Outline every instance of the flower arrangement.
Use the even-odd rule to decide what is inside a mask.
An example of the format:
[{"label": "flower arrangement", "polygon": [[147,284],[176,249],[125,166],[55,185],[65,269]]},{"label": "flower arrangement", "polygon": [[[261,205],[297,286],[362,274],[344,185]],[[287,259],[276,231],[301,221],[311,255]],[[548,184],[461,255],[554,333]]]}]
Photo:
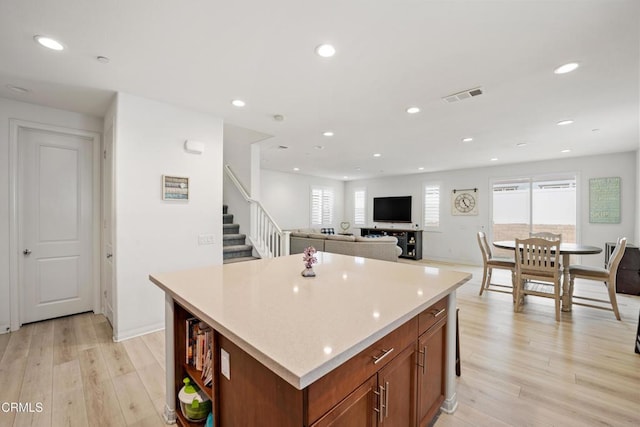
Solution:
[{"label": "flower arrangement", "polygon": [[305,264],[305,267],[308,269],[312,268],[313,264],[317,263],[317,258],[313,255],[316,253],[316,249],[313,247],[308,247],[304,250],[303,255],[303,260]]}]

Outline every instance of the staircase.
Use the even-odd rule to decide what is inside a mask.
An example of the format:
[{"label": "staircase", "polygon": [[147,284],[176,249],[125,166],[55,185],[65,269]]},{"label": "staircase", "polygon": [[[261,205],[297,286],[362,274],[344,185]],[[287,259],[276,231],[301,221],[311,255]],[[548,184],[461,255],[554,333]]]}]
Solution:
[{"label": "staircase", "polygon": [[223,264],[258,259],[252,255],[253,250],[253,246],[249,244],[246,244],[246,234],[239,234],[239,225],[233,223],[233,214],[228,214],[228,206],[224,205],[223,209]]}]

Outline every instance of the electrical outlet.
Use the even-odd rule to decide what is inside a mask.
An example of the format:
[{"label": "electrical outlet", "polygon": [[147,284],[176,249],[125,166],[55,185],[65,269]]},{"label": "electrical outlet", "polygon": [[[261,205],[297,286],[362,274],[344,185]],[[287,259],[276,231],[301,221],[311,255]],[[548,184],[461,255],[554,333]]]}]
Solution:
[{"label": "electrical outlet", "polygon": [[215,238],[213,234],[202,234],[198,236],[198,245],[210,245],[215,243]]},{"label": "electrical outlet", "polygon": [[221,372],[229,381],[230,379],[230,360],[229,353],[225,351],[225,350],[221,348]]}]

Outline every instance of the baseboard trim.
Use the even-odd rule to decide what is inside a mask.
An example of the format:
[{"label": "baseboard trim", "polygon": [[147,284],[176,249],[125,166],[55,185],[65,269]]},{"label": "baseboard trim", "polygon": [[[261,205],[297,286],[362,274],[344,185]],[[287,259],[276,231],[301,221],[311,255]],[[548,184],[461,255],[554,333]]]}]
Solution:
[{"label": "baseboard trim", "polygon": [[119,342],[134,338],[140,336],[166,329],[165,328],[164,320],[163,322],[138,328],[123,332],[118,332],[117,334],[114,330],[114,334],[113,338],[114,342]]}]

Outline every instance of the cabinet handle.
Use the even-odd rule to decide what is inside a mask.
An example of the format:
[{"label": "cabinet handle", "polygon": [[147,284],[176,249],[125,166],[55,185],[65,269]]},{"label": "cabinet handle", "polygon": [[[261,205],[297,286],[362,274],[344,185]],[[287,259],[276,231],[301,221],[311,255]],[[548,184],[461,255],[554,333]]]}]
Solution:
[{"label": "cabinet handle", "polygon": [[389,407],[389,381],[385,382],[385,402],[384,406],[385,410],[385,417],[389,418],[388,417],[389,415],[388,411]]},{"label": "cabinet handle", "polygon": [[432,311],[432,315],[436,318],[443,314],[446,310],[446,308],[443,308],[436,312],[435,310]]},{"label": "cabinet handle", "polygon": [[388,350],[383,349],[383,354],[380,356],[372,356],[372,357],[374,360],[374,364],[378,364],[381,361],[387,356],[394,351],[394,348],[392,348]]},{"label": "cabinet handle", "polygon": [[427,374],[426,373],[427,352],[427,346],[424,346],[422,352],[419,352],[422,354],[423,358],[423,362],[422,367],[423,375]]},{"label": "cabinet handle", "polygon": [[381,385],[379,385],[379,392],[374,391],[373,393],[378,396],[378,406],[377,408],[373,407],[374,411],[378,413],[378,417],[379,423],[382,423],[384,414],[383,413],[383,406],[386,406],[383,404],[384,394],[384,387]]},{"label": "cabinet handle", "polygon": [[[424,373],[424,352],[420,350],[418,350],[418,354],[419,354],[417,362],[417,366],[423,369],[423,375]],[[423,362],[421,365],[421,361]]]}]

